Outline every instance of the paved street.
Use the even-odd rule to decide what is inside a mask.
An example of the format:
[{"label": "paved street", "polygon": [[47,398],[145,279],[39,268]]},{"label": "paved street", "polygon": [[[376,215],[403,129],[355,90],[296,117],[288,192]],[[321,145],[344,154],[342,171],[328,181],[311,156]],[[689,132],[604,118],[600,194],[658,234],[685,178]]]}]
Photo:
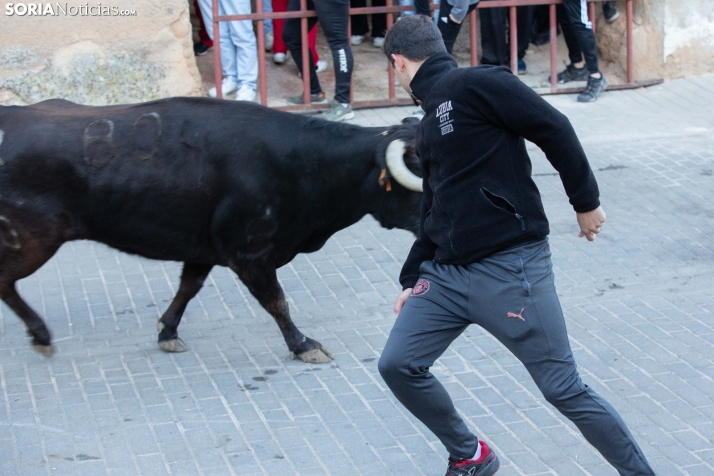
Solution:
[{"label": "paved street", "polygon": [[[36,274],[20,283],[21,293],[44,316],[54,334],[57,352],[49,360],[32,351],[20,320],[4,305],[0,309],[0,405],[0,475],[340,475],[443,475],[447,456],[437,439],[397,402],[377,372],[377,361],[395,319],[390,307],[399,290],[397,276],[413,239],[407,232],[384,230],[370,217],[334,236],[320,252],[300,256],[279,272],[296,323],[305,334],[322,342],[336,357],[330,365],[311,365],[292,360],[275,323],[228,269],[214,269],[199,296],[190,304],[179,331],[192,350],[181,354],[162,353],[156,344],[156,321],[176,291],[181,265],[139,259],[87,241],[68,244]],[[620,411],[659,475],[714,475],[714,75],[669,82],[650,89],[605,93],[596,104],[578,104],[573,96],[551,96],[546,99],[570,117],[582,140],[599,184],[608,222],[594,244],[578,239],[575,218],[559,179],[540,151],[530,144],[535,174],[549,216],[557,285],[582,378]],[[543,399],[520,363],[494,339],[473,325],[456,341],[433,368],[474,430],[492,443],[502,460],[500,475],[616,475],[567,420]],[[355,122],[365,125],[393,124],[414,111],[414,107],[359,111]]]}]

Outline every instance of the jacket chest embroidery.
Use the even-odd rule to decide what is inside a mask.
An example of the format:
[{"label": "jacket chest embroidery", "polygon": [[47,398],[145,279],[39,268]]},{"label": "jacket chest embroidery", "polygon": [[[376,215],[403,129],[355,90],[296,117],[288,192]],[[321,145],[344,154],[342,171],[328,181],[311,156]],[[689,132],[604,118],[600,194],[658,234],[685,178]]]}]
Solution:
[{"label": "jacket chest embroidery", "polygon": [[439,105],[436,111],[436,116],[438,120],[438,126],[441,131],[441,136],[454,131],[453,123],[454,121],[452,117],[450,117],[450,113],[453,109],[451,101],[446,101]]}]

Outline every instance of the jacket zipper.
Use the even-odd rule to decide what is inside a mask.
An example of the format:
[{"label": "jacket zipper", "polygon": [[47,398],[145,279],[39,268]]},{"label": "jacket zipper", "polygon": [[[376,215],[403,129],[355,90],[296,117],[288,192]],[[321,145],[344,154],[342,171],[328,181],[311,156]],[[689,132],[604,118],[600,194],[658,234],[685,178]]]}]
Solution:
[{"label": "jacket zipper", "polygon": [[[496,208],[514,216],[518,219],[521,225],[521,231],[524,232],[526,231],[525,221],[523,216],[518,213],[512,203],[505,198],[495,194],[489,190],[484,187],[481,188],[482,193],[490,204]],[[512,212],[494,203],[488,196],[489,195],[499,198],[508,204],[514,210]]]}]

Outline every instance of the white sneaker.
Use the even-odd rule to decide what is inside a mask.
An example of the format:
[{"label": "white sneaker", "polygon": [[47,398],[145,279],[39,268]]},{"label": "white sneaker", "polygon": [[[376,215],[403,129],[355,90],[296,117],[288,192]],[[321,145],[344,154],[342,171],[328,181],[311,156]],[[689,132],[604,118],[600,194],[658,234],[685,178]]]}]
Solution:
[{"label": "white sneaker", "polygon": [[254,101],[256,98],[256,91],[248,85],[244,84],[238,90],[236,94],[235,100],[240,101]]},{"label": "white sneaker", "polygon": [[286,60],[286,53],[274,53],[273,56],[273,62],[277,64],[283,64]]},{"label": "white sneaker", "polygon": [[380,48],[383,46],[385,39],[384,37],[377,37],[373,38],[373,46],[376,48]]},{"label": "white sneaker", "polygon": [[[326,61],[322,60],[318,60],[318,61],[315,66],[315,71],[316,73],[320,73],[326,70],[328,65]],[[296,75],[300,78],[302,78],[302,74],[298,70]]]},{"label": "white sneaker", "polygon": [[[221,85],[222,95],[224,96],[233,92],[237,90],[238,86],[236,82],[230,77],[227,77],[222,80],[222,87]],[[208,90],[208,95],[211,97],[217,97],[217,92],[215,86]]]},{"label": "white sneaker", "polygon": [[351,36],[351,44],[354,46],[360,45],[363,42],[365,37],[362,35],[355,35]]},{"label": "white sneaker", "polygon": [[272,50],[274,43],[274,35],[273,33],[269,33],[265,35],[265,51],[267,52]]}]

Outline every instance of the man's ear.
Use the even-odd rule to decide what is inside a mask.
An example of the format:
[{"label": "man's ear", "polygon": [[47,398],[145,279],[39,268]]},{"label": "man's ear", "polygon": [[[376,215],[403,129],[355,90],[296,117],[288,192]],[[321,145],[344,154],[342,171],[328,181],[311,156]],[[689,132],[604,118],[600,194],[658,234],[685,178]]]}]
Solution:
[{"label": "man's ear", "polygon": [[394,66],[398,71],[403,72],[405,71],[405,67],[406,67],[403,56],[399,54],[393,54],[391,55],[394,61]]}]

